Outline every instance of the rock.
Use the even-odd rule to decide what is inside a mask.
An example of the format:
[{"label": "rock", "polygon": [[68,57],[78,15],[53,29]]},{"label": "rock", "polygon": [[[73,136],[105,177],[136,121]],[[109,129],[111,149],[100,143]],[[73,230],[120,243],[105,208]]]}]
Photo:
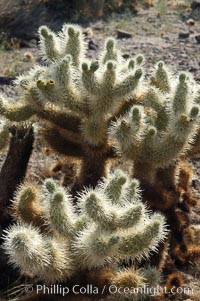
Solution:
[{"label": "rock", "polygon": [[189,38],[190,33],[188,32],[179,32],[179,39],[185,39]]},{"label": "rock", "polygon": [[200,0],[194,0],[196,1],[192,1],[191,6],[192,9],[200,9]]},{"label": "rock", "polygon": [[91,28],[89,27],[88,27],[83,30],[83,34],[86,36],[84,37],[91,38],[93,37],[93,32]]},{"label": "rock", "polygon": [[130,55],[128,54],[123,54],[122,57],[127,60],[128,59],[130,58]]},{"label": "rock", "polygon": [[195,38],[198,44],[199,43],[200,45],[200,35],[196,35]]},{"label": "rock", "polygon": [[194,26],[196,22],[195,21],[195,20],[191,18],[192,19],[188,19],[186,23],[191,26]]},{"label": "rock", "polygon": [[199,190],[200,192],[200,180],[198,179],[193,179],[192,182],[192,186],[195,190]]},{"label": "rock", "polygon": [[189,72],[197,72],[199,70],[197,68],[193,66],[194,67],[190,67],[189,70]]},{"label": "rock", "polygon": [[0,85],[9,85],[13,84],[13,81],[17,78],[11,77],[0,77]]},{"label": "rock", "polygon": [[117,30],[117,37],[118,39],[127,38],[131,38],[132,36],[133,35],[129,32],[122,30]]},{"label": "rock", "polygon": [[94,43],[92,39],[91,38],[88,42],[88,48],[91,50],[97,50],[98,49],[98,45]]}]

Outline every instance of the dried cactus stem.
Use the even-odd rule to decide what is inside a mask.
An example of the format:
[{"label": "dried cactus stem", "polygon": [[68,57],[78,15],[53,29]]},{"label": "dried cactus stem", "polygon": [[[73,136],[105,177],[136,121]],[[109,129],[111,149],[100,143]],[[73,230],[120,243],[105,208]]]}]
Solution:
[{"label": "dried cactus stem", "polygon": [[107,151],[107,147],[106,145],[98,146],[99,147],[86,145],[84,149],[84,153],[81,164],[80,172],[78,176],[77,182],[75,185],[80,189],[82,189],[85,185],[85,187],[92,186],[90,187],[95,187],[101,178],[106,176],[106,162],[108,158]]},{"label": "dried cactus stem", "polygon": [[[25,128],[27,127],[12,127],[10,130],[12,137],[11,137],[9,150],[7,156],[0,173],[0,220],[1,228],[7,227],[11,220],[8,210],[10,203],[11,198],[12,198],[17,186],[23,181],[26,171],[28,162],[31,154],[34,139],[33,132],[33,128],[31,127]],[[19,276],[19,271],[8,266],[7,262],[7,258],[1,248],[0,253],[0,273],[2,276],[0,280],[0,291],[6,288],[9,283],[14,282]]]},{"label": "dried cactus stem", "polygon": [[49,127],[51,126],[44,128],[42,133],[45,140],[49,145],[52,148],[57,152],[60,154],[67,156],[79,158],[79,159],[82,158],[83,155],[83,151],[81,145],[72,141],[70,140],[72,139],[67,139],[67,137],[63,137],[59,131],[56,127]]},{"label": "dried cactus stem", "polygon": [[10,205],[10,201],[16,188],[23,180],[25,176],[29,159],[32,151],[34,139],[33,130],[32,126],[28,127],[16,127],[14,126],[9,129],[12,135],[10,142],[9,150],[7,156],[0,173],[0,212],[1,210],[0,217],[1,215],[0,223],[3,228],[7,226],[10,221],[10,217],[8,213],[8,209]]}]

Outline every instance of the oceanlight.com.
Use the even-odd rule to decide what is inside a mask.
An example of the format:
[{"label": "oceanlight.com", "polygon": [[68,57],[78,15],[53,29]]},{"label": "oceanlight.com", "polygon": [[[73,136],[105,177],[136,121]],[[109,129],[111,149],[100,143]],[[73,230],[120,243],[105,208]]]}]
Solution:
[{"label": "oceanlight.com", "polygon": [[101,288],[99,288],[90,284],[83,286],[77,284],[72,287],[63,286],[58,284],[48,286],[44,285],[36,285],[36,287],[27,286],[25,290],[28,294],[34,291],[38,294],[42,293],[48,295],[58,295],[65,296],[69,294],[80,295],[99,295],[107,293],[112,295],[117,294],[125,295],[142,294],[153,296],[158,295],[162,293],[167,294],[180,294],[193,295],[193,289],[190,287],[172,287],[170,290],[165,287],[158,286],[154,287],[150,287],[146,285],[137,288],[111,285],[106,285]]}]

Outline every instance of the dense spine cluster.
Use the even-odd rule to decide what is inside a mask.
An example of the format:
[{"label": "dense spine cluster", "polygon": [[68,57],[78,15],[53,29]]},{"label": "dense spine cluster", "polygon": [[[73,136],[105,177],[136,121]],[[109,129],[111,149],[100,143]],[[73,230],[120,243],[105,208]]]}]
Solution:
[{"label": "dense spine cluster", "polygon": [[[140,55],[133,59],[125,61],[115,45],[115,40],[111,38],[107,39],[104,48],[97,61],[90,60],[85,56],[86,50],[83,35],[80,26],[68,25],[64,25],[60,33],[56,34],[52,32],[48,27],[42,26],[39,31],[40,39],[40,53],[45,64],[41,66],[36,66],[26,74],[19,77],[16,82],[21,94],[21,98],[19,103],[15,105],[7,103],[3,96],[0,103],[0,114],[12,121],[23,121],[29,119],[34,115],[48,122],[43,130],[43,134],[49,144],[60,153],[70,156],[74,156],[82,160],[82,166],[79,178],[79,186],[87,185],[91,185],[95,186],[100,178],[106,175],[105,165],[107,160],[116,156],[108,140],[108,131],[109,123],[115,115],[119,115],[123,107],[134,94],[141,81],[143,73],[141,66],[144,57]],[[97,164],[97,157],[100,164]]]},{"label": "dense spine cluster", "polygon": [[199,105],[195,102],[196,88],[194,81],[185,73],[181,73],[178,79],[172,79],[163,62],[159,62],[154,74],[151,78],[140,99],[142,105],[133,105],[130,111],[113,123],[110,131],[117,141],[116,146],[119,152],[127,158],[132,160],[134,164],[134,176],[140,179],[149,182],[155,182],[156,172],[158,168],[165,168],[173,164],[175,160],[186,154],[191,147],[199,128]]},{"label": "dense spine cluster", "polygon": [[[11,263],[20,268],[23,273],[41,278],[48,282],[54,282],[60,280],[67,280],[79,271],[97,268],[116,263],[122,259],[137,259],[148,258],[149,251],[156,251],[159,243],[165,238],[167,232],[163,216],[156,213],[150,215],[140,199],[140,193],[138,181],[129,179],[121,170],[117,170],[106,179],[105,179],[94,189],[88,189],[82,192],[78,199],[77,208],[74,207],[71,195],[61,186],[51,179],[47,179],[41,188],[27,183],[19,189],[13,202],[14,215],[18,223],[6,231],[5,236],[4,248],[9,256]],[[43,224],[39,225],[38,221],[37,212],[41,214],[46,227],[44,230]],[[33,215],[34,206],[39,208]],[[30,210],[29,221],[26,211]]]},{"label": "dense spine cluster", "polygon": [[192,155],[199,152],[199,88],[189,74],[181,73],[176,79],[163,62],[159,62],[154,71],[149,77],[145,79],[143,68],[144,57],[140,54],[133,59],[125,60],[116,46],[115,40],[111,38],[107,39],[103,50],[96,61],[91,60],[86,57],[86,47],[83,34],[80,27],[75,25],[64,25],[60,33],[56,34],[44,25],[39,29],[40,41],[40,53],[45,64],[36,66],[26,74],[19,77],[16,82],[21,94],[21,100],[17,105],[9,104],[1,96],[0,113],[10,120],[19,122],[29,119],[34,115],[48,122],[42,132],[48,143],[60,153],[80,159],[82,163],[77,187],[81,187],[91,185],[95,186],[101,177],[106,175],[106,164],[107,160],[117,156],[114,150],[110,136],[117,140],[116,147],[119,153],[125,157],[132,160],[134,164],[134,176],[142,180],[146,177],[147,181],[153,182],[156,178],[156,170],[173,164],[174,160],[188,153]]},{"label": "dense spine cluster", "polygon": [[148,80],[146,86],[141,93],[140,100],[142,105],[133,105],[129,111],[113,122],[110,131],[111,135],[115,140],[115,146],[118,152],[127,159],[132,160],[133,170],[133,176],[140,180],[144,198],[151,207],[164,213],[166,217],[172,233],[171,237],[170,250],[172,257],[178,264],[182,264],[189,258],[196,257],[199,252],[199,246],[195,251],[188,240],[186,243],[184,236],[190,223],[190,216],[191,208],[195,206],[197,202],[190,189],[191,171],[187,166],[186,160],[199,153],[199,128],[200,124],[199,113],[200,108],[198,100],[199,96],[199,86],[188,73],[181,73],[177,78],[173,76],[163,62],[158,62],[156,69]]},{"label": "dense spine cluster", "polygon": [[[175,160],[191,149],[194,142],[194,153],[198,152],[198,145],[195,145],[195,136],[198,131],[199,123],[198,119],[199,113],[199,90],[197,85],[188,73],[181,73],[177,79],[173,77],[162,61],[158,63],[153,73],[148,79],[144,78],[142,64],[144,60],[143,55],[138,55],[135,59],[124,60],[120,52],[116,47],[115,40],[111,38],[107,39],[104,49],[100,54],[97,61],[91,61],[85,56],[86,50],[83,35],[79,26],[64,25],[61,32],[57,35],[44,25],[39,29],[40,39],[40,53],[46,65],[36,66],[27,74],[21,76],[16,80],[22,96],[19,105],[10,105],[1,99],[0,108],[0,113],[12,121],[21,121],[29,119],[33,115],[50,122],[43,132],[46,139],[51,146],[61,153],[82,159],[82,168],[80,172],[79,186],[92,184],[92,177],[95,186],[100,178],[105,175],[105,164],[108,159],[116,156],[112,147],[109,137],[109,132],[117,141],[117,150],[126,158],[133,160],[135,168],[135,177],[142,179],[146,177],[148,181],[153,181],[155,177],[155,172],[157,168],[169,166]],[[100,164],[94,164],[99,157]],[[140,105],[135,104],[139,99]],[[118,117],[117,121],[113,122]]]}]

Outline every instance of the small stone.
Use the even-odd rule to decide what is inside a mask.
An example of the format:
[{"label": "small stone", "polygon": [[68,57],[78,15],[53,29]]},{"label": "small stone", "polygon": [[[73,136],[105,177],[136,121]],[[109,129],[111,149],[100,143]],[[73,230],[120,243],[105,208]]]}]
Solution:
[{"label": "small stone", "polygon": [[37,47],[37,43],[38,43],[37,39],[31,39],[29,42],[30,48],[35,47]]},{"label": "small stone", "polygon": [[192,186],[195,190],[199,190],[200,192],[200,180],[198,179],[193,179],[192,182]]},{"label": "small stone", "polygon": [[200,45],[200,35],[196,35],[195,38],[198,44],[199,43]]},{"label": "small stone", "polygon": [[89,27],[85,28],[83,31],[83,35],[84,33],[85,37],[90,38],[92,38],[93,34],[93,32],[91,28]]},{"label": "small stone", "polygon": [[92,39],[90,39],[88,43],[88,48],[91,50],[97,50],[98,49],[98,45],[94,43]]},{"label": "small stone", "polygon": [[194,0],[196,1],[192,1],[191,6],[192,9],[200,9],[200,0]]},{"label": "small stone", "polygon": [[189,72],[197,72],[199,70],[195,67],[190,67],[189,70]]},{"label": "small stone", "polygon": [[117,30],[117,37],[118,39],[127,38],[131,38],[132,36],[133,35],[129,32],[122,30]]},{"label": "small stone", "polygon": [[125,59],[129,59],[130,57],[130,55],[128,54],[124,54],[121,56]]},{"label": "small stone", "polygon": [[179,32],[179,39],[185,39],[189,38],[189,34],[190,36],[189,32]]},{"label": "small stone", "polygon": [[196,22],[195,21],[194,19],[188,19],[186,23],[191,26],[194,26]]},{"label": "small stone", "polygon": [[185,9],[185,13],[188,14],[186,13],[191,13],[192,9],[189,7]]}]

